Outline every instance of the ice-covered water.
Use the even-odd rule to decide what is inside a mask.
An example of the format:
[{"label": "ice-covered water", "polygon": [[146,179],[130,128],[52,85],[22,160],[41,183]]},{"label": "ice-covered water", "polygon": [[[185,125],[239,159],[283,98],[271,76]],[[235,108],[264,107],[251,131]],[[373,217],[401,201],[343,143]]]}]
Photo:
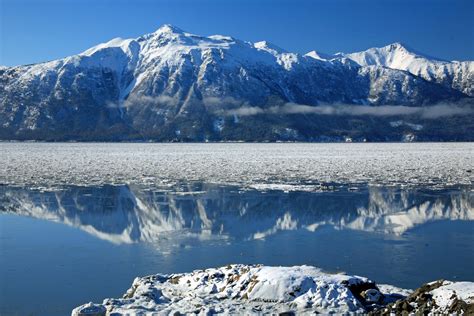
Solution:
[{"label": "ice-covered water", "polygon": [[416,288],[424,282],[441,278],[474,281],[474,195],[472,179],[474,144],[144,144],[95,144],[0,143],[0,314],[65,315],[74,307],[91,300],[99,302],[106,297],[120,297],[130,285],[134,277],[157,273],[187,272],[199,268],[222,266],[232,263],[279,265],[313,265],[329,271],[340,271],[368,277],[379,283],[387,283],[406,288]]},{"label": "ice-covered water", "polygon": [[421,184],[439,185],[454,184],[471,184],[474,179],[474,143],[434,143],[320,144],[281,143],[277,144],[224,143],[216,144],[185,144],[73,143],[0,143],[0,183],[46,186],[61,184],[93,185],[104,184],[130,184],[151,185],[195,181],[229,184],[249,185],[254,184],[283,184],[346,183]]}]

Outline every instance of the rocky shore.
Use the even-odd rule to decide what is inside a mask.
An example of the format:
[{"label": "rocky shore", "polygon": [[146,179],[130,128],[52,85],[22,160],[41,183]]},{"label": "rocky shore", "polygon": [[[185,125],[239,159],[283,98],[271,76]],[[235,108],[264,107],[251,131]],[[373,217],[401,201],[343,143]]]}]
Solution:
[{"label": "rocky shore", "polygon": [[238,314],[255,315],[270,314],[301,315],[319,313],[326,314],[330,313],[385,314],[433,314],[446,313],[467,315],[474,313],[474,282],[453,282],[441,280],[428,283],[413,291],[402,289],[389,285],[377,284],[367,278],[342,274],[328,274],[312,266],[273,267],[258,265],[242,265],[238,264],[178,274],[164,275],[158,274],[135,279],[130,289],[119,299],[105,299],[101,304],[87,303],[72,310],[72,316],[97,315],[189,314],[211,315],[216,314]]}]

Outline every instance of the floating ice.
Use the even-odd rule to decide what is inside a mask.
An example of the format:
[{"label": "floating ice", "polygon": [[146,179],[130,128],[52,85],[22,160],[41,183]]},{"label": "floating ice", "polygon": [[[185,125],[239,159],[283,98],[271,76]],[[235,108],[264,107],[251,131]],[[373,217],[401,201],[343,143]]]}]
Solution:
[{"label": "floating ice", "polygon": [[0,184],[25,185],[31,187],[65,185],[136,184],[143,186],[172,185],[178,182],[188,183],[194,181],[224,184],[233,184],[248,187],[279,189],[287,191],[302,189],[306,191],[325,189],[322,184],[342,183],[346,184],[355,183],[443,186],[457,184],[472,184],[474,177],[474,143],[364,144],[261,144],[235,143],[207,144],[73,143],[0,143]]}]

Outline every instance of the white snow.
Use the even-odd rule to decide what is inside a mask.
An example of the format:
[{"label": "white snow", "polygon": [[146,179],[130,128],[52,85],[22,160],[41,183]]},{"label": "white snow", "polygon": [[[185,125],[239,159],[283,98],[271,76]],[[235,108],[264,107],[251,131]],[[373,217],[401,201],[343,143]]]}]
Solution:
[{"label": "white snow", "polygon": [[440,313],[445,312],[452,304],[455,298],[460,299],[464,301],[469,304],[474,303],[474,282],[458,282],[444,281],[442,286],[431,291],[433,298],[436,302],[437,308]]},{"label": "white snow", "polygon": [[[156,275],[135,279],[132,286],[122,299],[105,299],[102,304],[107,308],[108,313],[135,314],[151,312],[165,314],[176,312],[182,313],[223,314],[246,314],[251,315],[275,313],[289,311],[296,311],[300,314],[313,314],[314,312],[331,313],[364,312],[364,303],[358,300],[349,287],[364,284],[373,284],[366,278],[341,274],[329,274],[310,266],[274,267],[255,265],[251,266],[238,264],[224,267],[193,271],[189,273],[166,275]],[[408,291],[389,287],[392,292],[387,294],[402,294]],[[371,295],[382,297],[379,291],[372,285]],[[83,306],[75,309],[72,314],[76,316]],[[89,309],[92,304],[85,304]],[[97,310],[102,307],[97,305]]]},{"label": "white snow", "polygon": [[450,62],[424,55],[413,50],[400,43],[395,43],[379,48],[371,48],[365,51],[346,54],[341,54],[342,57],[348,58],[363,66],[381,66],[393,69],[408,71],[414,75],[419,76],[427,80],[449,85],[462,91],[467,94],[472,96],[474,93],[474,61],[468,61],[462,62],[454,61]]},{"label": "white snow", "polygon": [[269,52],[274,55],[278,55],[286,52],[285,50],[281,48],[276,45],[266,41],[262,41],[254,43],[254,47],[258,49],[263,50]]},{"label": "white snow", "polygon": [[[393,301],[407,297],[412,291],[384,284],[377,285],[366,278],[341,274],[328,274],[315,267],[307,266],[279,267],[235,264],[223,267],[169,275],[155,275],[134,279],[132,286],[121,299],[105,299],[102,304],[87,303],[74,309],[72,315],[78,315],[81,310],[107,311],[107,314],[138,314],[145,313],[170,314],[175,313],[220,314],[229,315],[242,314],[251,315],[274,314],[285,312],[292,312],[301,315],[312,315],[316,313],[331,314],[344,314],[348,313],[363,314],[372,308],[380,308]],[[443,281],[441,286],[429,292],[432,296],[432,300],[430,315],[447,313],[456,298],[468,304],[474,303],[474,282],[459,282]],[[410,304],[417,309],[415,303]]]},{"label": "white snow", "polygon": [[337,57],[338,56],[335,56],[327,54],[313,50],[304,55],[306,56],[315,59],[323,61],[327,61]]},{"label": "white snow", "polygon": [[105,43],[102,43],[87,50],[80,54],[81,55],[85,56],[89,56],[89,57],[101,50],[111,48],[119,48],[125,51],[128,49],[128,45],[134,40],[130,39],[115,38]]}]

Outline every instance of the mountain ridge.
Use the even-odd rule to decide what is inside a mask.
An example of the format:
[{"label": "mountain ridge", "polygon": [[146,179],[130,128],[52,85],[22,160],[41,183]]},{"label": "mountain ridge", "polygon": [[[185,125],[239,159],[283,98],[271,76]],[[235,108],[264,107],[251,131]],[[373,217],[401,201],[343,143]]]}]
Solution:
[{"label": "mountain ridge", "polygon": [[355,61],[362,66],[378,65],[393,69],[404,70],[421,77],[429,81],[438,83],[447,87],[451,87],[470,96],[474,96],[474,61],[448,61],[426,55],[408,47],[400,43],[395,43],[379,48],[371,48],[365,51],[358,52],[354,53],[344,54],[345,57]]},{"label": "mountain ridge", "polygon": [[[132,39],[116,38],[88,49],[79,54],[48,62],[23,66],[0,68],[0,139],[77,140],[120,139],[183,140],[199,141],[208,140],[269,140],[288,139],[317,141],[322,131],[311,131],[315,122],[302,122],[302,117],[286,119],[275,116],[270,118],[238,117],[234,114],[232,119],[226,114],[236,109],[280,107],[290,103],[314,107],[325,104],[424,106],[444,102],[455,102],[470,95],[473,77],[470,63],[460,69],[451,66],[453,73],[461,70],[461,79],[413,75],[413,69],[395,69],[381,63],[361,65],[362,55],[341,55],[328,59],[288,52],[266,41],[252,43],[221,35],[201,36],[188,33],[174,26],[166,24],[151,33]],[[304,133],[299,126],[288,138],[287,129],[295,130],[294,125],[303,125]],[[241,134],[249,125],[255,125],[247,136]],[[397,135],[397,139],[402,139],[403,135]]]}]

